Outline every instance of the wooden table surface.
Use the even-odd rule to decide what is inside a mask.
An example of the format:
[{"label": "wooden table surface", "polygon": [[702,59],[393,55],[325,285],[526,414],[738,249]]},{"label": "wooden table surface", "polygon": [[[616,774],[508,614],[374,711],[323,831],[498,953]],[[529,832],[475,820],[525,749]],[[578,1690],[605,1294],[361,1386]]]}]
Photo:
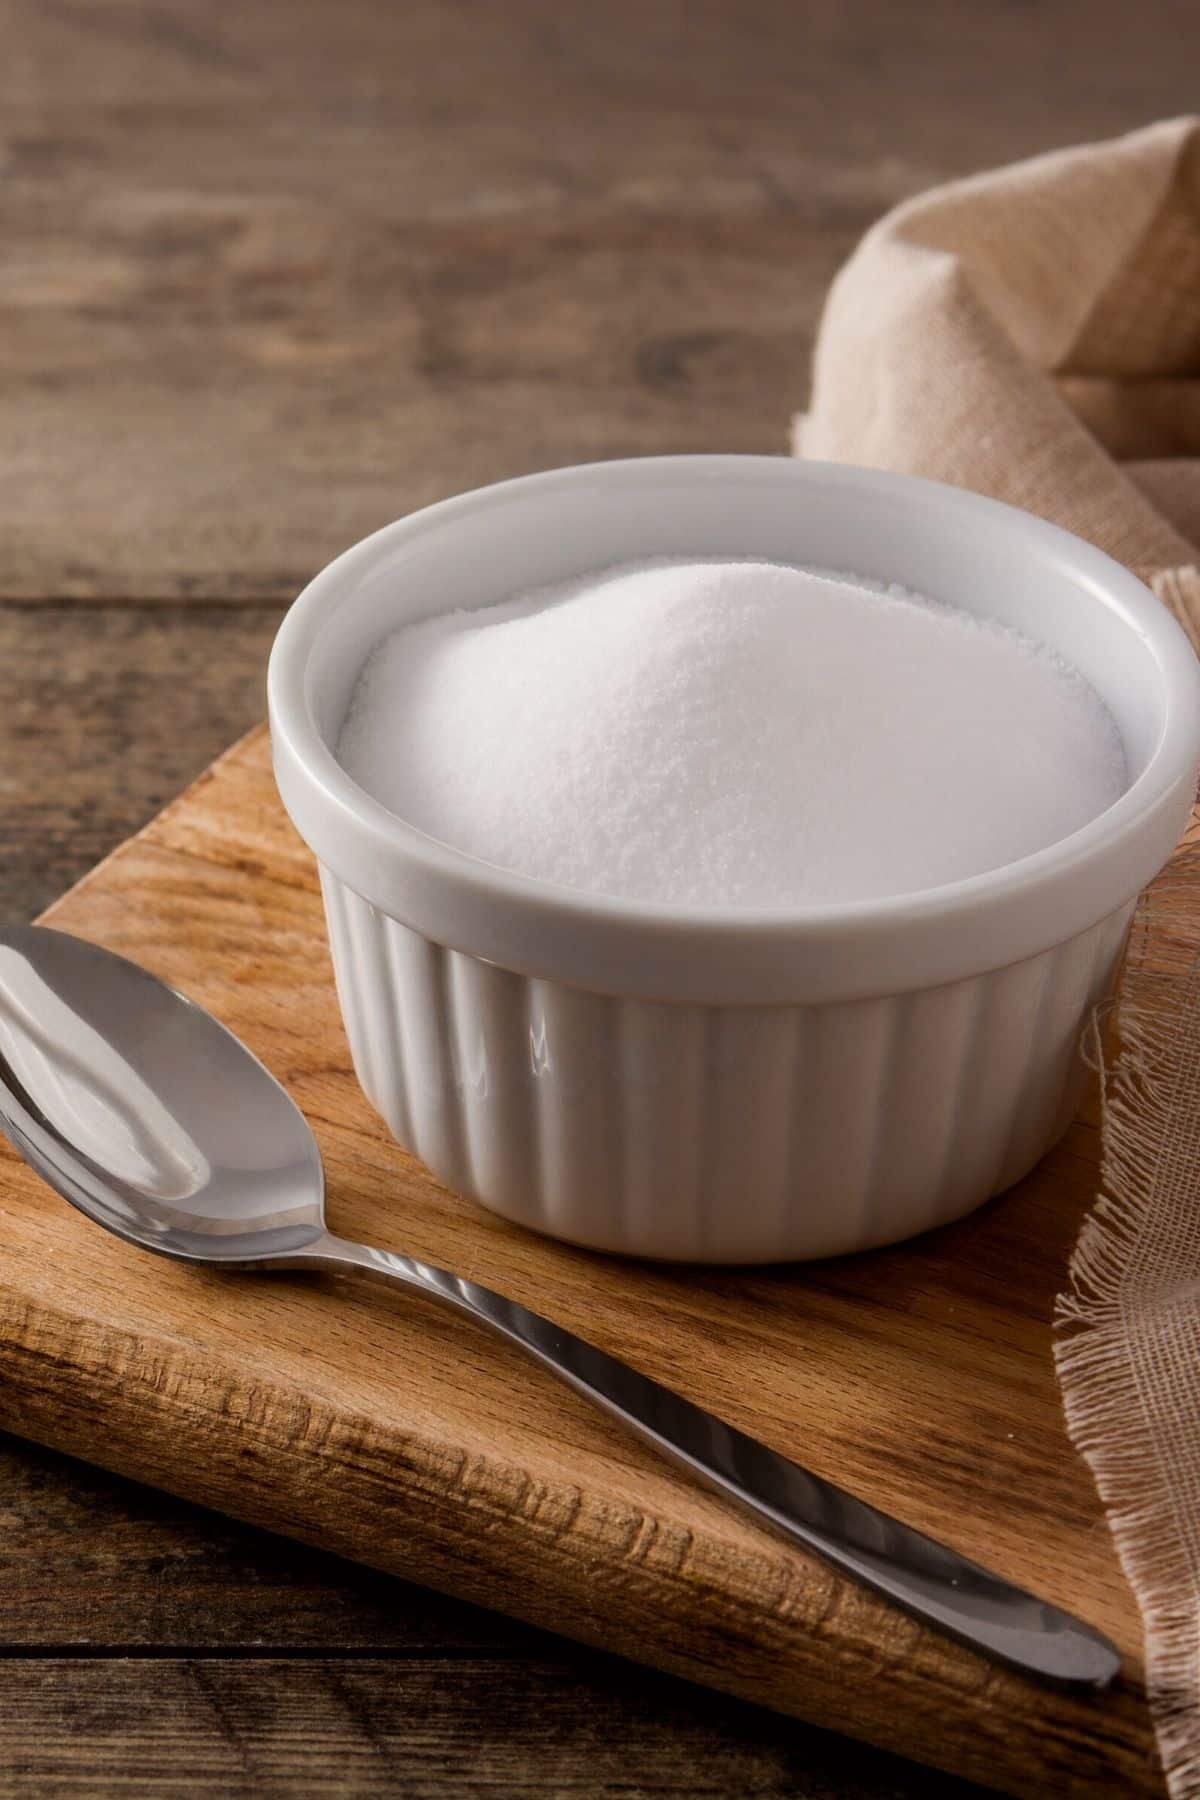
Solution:
[{"label": "wooden table surface", "polygon": [[[926,0],[613,0],[587,7],[564,0],[308,0],[219,8],[199,0],[0,0],[0,309],[0,800],[2,916],[29,917],[158,807],[261,712],[264,657],[282,608],[314,569],[359,535],[424,501],[506,474],[600,456],[683,450],[783,450],[827,283],[864,228],[894,201],[941,179],[1068,142],[1118,132],[1194,106],[1200,15],[1191,0]],[[0,1445],[0,1795],[204,1796],[326,1794],[930,1796],[967,1793],[961,1784],[234,1525],[12,1440]]]}]

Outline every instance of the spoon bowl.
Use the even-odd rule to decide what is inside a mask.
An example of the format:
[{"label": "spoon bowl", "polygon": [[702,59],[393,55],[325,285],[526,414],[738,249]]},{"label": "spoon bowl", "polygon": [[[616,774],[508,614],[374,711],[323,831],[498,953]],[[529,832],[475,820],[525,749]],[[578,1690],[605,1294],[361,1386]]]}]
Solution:
[{"label": "spoon bowl", "polygon": [[270,1072],[216,1019],[136,964],[69,935],[35,927],[14,927],[0,933],[0,1088],[7,1131],[21,1151],[49,1182],[96,1222],[144,1248],[192,1261],[250,1264],[314,1244],[324,1230],[324,1176],[319,1150],[304,1116]]}]

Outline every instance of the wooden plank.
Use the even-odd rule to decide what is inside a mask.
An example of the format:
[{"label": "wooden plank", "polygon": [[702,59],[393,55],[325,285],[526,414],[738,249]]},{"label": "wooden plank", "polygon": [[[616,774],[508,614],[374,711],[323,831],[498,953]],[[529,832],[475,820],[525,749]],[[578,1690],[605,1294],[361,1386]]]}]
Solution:
[{"label": "wooden plank", "polygon": [[224,1278],[147,1258],[97,1233],[10,1160],[0,1201],[0,1423],[244,1518],[1016,1792],[1073,1795],[1155,1791],[1154,1763],[1139,1677],[1139,1629],[1086,1473],[1066,1444],[1049,1355],[1049,1306],[1095,1175],[1095,1127],[1084,1120],[1020,1190],[961,1224],[886,1253],[812,1268],[742,1273],[631,1267],[530,1237],[443,1191],[389,1140],[355,1087],[338,1021],[311,862],[277,807],[264,735],[255,735],[54,910],[53,920],[135,954],[213,1008],[280,1074],[314,1123],[327,1158],[334,1228],[454,1266],[548,1312],[784,1450],[1097,1622],[1121,1643],[1131,1680],[1095,1700],[1059,1695],[976,1661],[732,1514],[505,1348],[424,1304],[325,1283]]},{"label": "wooden plank", "polygon": [[[271,1766],[279,1793],[313,1792],[311,1743],[295,1725],[302,1704],[320,1721],[321,1755],[354,1780],[352,1791],[563,1795],[592,1800],[613,1794],[691,1795],[698,1780],[720,1781],[722,1793],[904,1800],[969,1791],[897,1759],[609,1657],[588,1653],[503,1617],[236,1523],[34,1445],[0,1437],[0,1793],[87,1796],[91,1800],[131,1791],[228,1795],[247,1767]],[[170,1769],[146,1731],[147,1694],[156,1712],[172,1707]],[[598,1730],[621,1758],[595,1754]]]},{"label": "wooden plank", "polygon": [[262,713],[266,655],[281,613],[275,606],[232,609],[202,605],[141,610],[127,605],[13,607],[0,604],[0,738],[0,816],[5,854],[0,859],[0,918],[29,918],[156,812]]},{"label": "wooden plank", "polygon": [[0,1660],[12,1660],[24,1652],[126,1656],[134,1651],[169,1652],[338,1653],[490,1655],[506,1658],[553,1655],[553,1642],[497,1613],[480,1610],[194,1507],[38,1446],[0,1437],[0,1572]]},{"label": "wooden plank", "polygon": [[220,1794],[223,1800],[281,1800],[295,1796],[405,1796],[407,1800],[443,1800],[446,1795],[496,1796],[498,1800],[623,1800],[647,1794],[663,1800],[724,1800],[750,1794],[770,1800],[967,1800],[978,1791],[844,1741],[820,1736],[783,1720],[764,1722],[758,1710],[642,1670],[636,1691],[611,1660],[576,1652],[560,1660],[513,1664],[467,1656],[451,1664],[433,1659],[130,1658],[115,1665],[61,1658],[0,1666],[0,1775],[6,1800],[123,1800],[126,1795],[165,1800]]},{"label": "wooden plank", "polygon": [[1046,0],[1036,15],[978,0],[897,7],[888,0],[663,4],[613,0],[589,13],[523,0],[493,8],[356,0],[298,10],[289,0],[200,8],[191,0],[3,0],[0,386],[6,455],[0,534],[0,597],[287,597],[336,550],[414,505],[494,478],[583,459],[666,450],[784,450],[789,415],[806,397],[808,350],[826,286],[861,232],[893,202],[935,181],[1072,140],[1109,134],[1193,106],[1200,14],[1176,1]]}]

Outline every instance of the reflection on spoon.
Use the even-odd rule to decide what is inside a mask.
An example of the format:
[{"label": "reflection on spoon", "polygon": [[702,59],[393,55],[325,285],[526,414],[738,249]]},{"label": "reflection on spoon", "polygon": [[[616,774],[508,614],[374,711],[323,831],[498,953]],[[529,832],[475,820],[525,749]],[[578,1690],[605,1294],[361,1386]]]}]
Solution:
[{"label": "reflection on spoon", "polygon": [[188,1199],[206,1185],[211,1174],[208,1160],[178,1119],[167,1110],[131,1063],[59,997],[26,958],[12,948],[0,945],[0,1056],[21,1087],[33,1097],[46,1122],[75,1149],[117,1179],[157,1200]]}]

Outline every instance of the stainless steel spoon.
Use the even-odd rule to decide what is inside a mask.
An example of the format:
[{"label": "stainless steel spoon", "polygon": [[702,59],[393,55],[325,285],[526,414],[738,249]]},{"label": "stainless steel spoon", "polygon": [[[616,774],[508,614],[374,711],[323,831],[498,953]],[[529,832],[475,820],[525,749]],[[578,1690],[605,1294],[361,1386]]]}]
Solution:
[{"label": "stainless steel spoon", "polygon": [[135,964],[79,939],[43,927],[0,930],[0,1120],[15,1146],[57,1191],[97,1223],[136,1246],[187,1261],[239,1269],[363,1272],[438,1297],[514,1342],[665,1455],[769,1524],[921,1619],[990,1657],[1050,1681],[1096,1688],[1118,1672],[1119,1653],[1101,1633],[828,1483],[576,1336],[486,1288],[420,1261],[337,1238],[325,1228],[323,1168],[315,1139],[302,1114],[266,1069],[214,1018]]}]

